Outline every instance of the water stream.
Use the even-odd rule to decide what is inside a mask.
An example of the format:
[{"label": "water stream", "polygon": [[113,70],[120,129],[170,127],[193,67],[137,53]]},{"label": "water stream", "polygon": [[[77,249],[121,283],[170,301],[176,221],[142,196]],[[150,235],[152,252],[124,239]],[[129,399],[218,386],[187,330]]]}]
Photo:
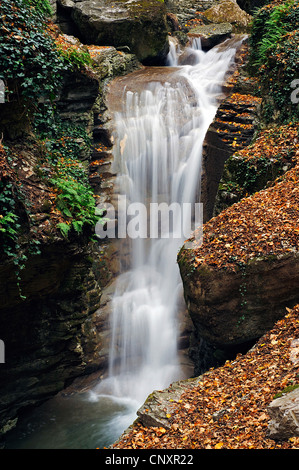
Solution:
[{"label": "water stream", "polygon": [[[101,447],[111,444],[135,419],[137,410],[153,390],[167,388],[171,382],[184,377],[177,350],[178,330],[178,311],[182,296],[182,286],[176,260],[177,252],[191,231],[190,211],[182,211],[183,206],[193,209],[199,200],[201,173],[201,156],[204,137],[217,109],[222,91],[221,86],[231,65],[240,42],[233,40],[227,41],[227,45],[204,52],[198,40],[194,40],[191,46],[181,52],[172,42],[168,60],[168,74],[162,79],[146,80],[140,89],[132,84],[123,90],[122,105],[114,113],[115,164],[119,194],[125,197],[131,211],[130,232],[130,268],[119,277],[113,300],[111,323],[112,334],[108,377],[84,396],[72,402],[73,411],[57,413],[58,407],[63,405],[56,403],[56,412],[45,407],[48,417],[55,415],[50,426],[43,427],[31,424],[31,432],[23,430],[22,438],[11,442],[11,446],[52,448]],[[174,211],[170,224],[157,223],[156,212],[152,218],[152,209],[163,202],[165,211],[173,204]],[[79,442],[75,435],[76,427],[73,414],[75,410],[87,428],[81,428]],[[59,422],[70,435],[67,439],[61,437],[51,429]],[[82,429],[86,432],[86,439],[82,438]],[[63,423],[58,417],[64,415]],[[69,430],[73,428],[73,439]]]}]

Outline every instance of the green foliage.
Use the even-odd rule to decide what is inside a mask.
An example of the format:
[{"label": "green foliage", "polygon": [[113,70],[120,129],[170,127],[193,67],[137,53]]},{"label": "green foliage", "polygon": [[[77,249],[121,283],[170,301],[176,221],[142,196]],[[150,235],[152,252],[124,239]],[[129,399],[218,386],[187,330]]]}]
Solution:
[{"label": "green foliage", "polygon": [[11,243],[15,243],[18,233],[20,226],[18,222],[19,217],[15,214],[15,200],[13,194],[13,186],[11,182],[4,183],[2,180],[0,183],[0,232],[2,247],[6,250]]},{"label": "green foliage", "polygon": [[270,122],[276,115],[276,121],[283,123],[298,120],[299,116],[298,104],[291,101],[291,96],[293,89],[291,83],[299,77],[299,52],[298,48],[299,38],[299,29],[283,36],[276,44],[268,58],[267,64],[263,67],[264,73],[261,80],[262,84],[262,89],[266,99],[263,105],[263,112],[266,122]]},{"label": "green foliage", "polygon": [[51,182],[55,188],[58,188],[59,192],[56,198],[56,206],[67,220],[67,222],[62,222],[57,225],[65,237],[68,233],[72,227],[77,233],[81,233],[84,226],[94,226],[100,217],[96,215],[96,210],[94,197],[92,191],[80,183],[70,178],[52,178]]},{"label": "green foliage", "polygon": [[0,184],[0,246],[5,255],[13,260],[14,267],[17,280],[17,284],[21,299],[25,298],[22,294],[20,286],[21,278],[20,272],[25,268],[25,263],[27,260],[27,256],[20,250],[20,246],[18,240],[21,230],[20,220],[15,208],[16,205],[14,193],[16,189],[12,182],[5,182],[1,181]]},{"label": "green foliage", "polygon": [[69,70],[80,69],[86,65],[91,65],[92,61],[88,53],[71,47],[65,48],[56,44],[46,29],[46,18],[51,12],[49,3],[42,0],[1,0],[0,5],[0,78],[6,85],[6,90],[9,101],[23,99],[27,108],[32,109],[34,117],[38,123],[44,116],[44,122],[50,125],[53,120],[54,110],[53,102],[60,89],[65,72]]},{"label": "green foliage", "polygon": [[[37,124],[38,129],[41,130],[40,137],[46,149],[44,157],[44,163],[46,163],[51,175],[50,183],[57,192],[56,202],[55,200],[56,207],[61,213],[65,221],[57,223],[57,226],[63,235],[67,236],[71,229],[74,229],[77,233],[81,233],[86,226],[92,227],[100,220],[100,214],[96,215],[96,209],[93,193],[89,185],[87,172],[83,162],[79,158],[83,146],[87,152],[91,145],[91,139],[87,134],[85,129],[70,123],[62,122],[59,118],[55,118],[50,127],[47,126],[47,122],[41,117]],[[42,164],[39,169],[42,173]]]},{"label": "green foliage", "polygon": [[80,69],[85,67],[86,66],[92,66],[93,61],[89,53],[83,50],[79,50],[73,47],[70,47],[66,49],[64,49],[58,45],[58,49],[65,62],[66,63],[70,65],[73,69]]},{"label": "green foliage", "polygon": [[[0,0],[0,79],[5,82],[8,101],[21,101],[28,116],[33,116],[33,130],[41,143],[42,152],[36,169],[45,180],[52,185],[57,195],[55,203],[62,215],[58,227],[65,237],[72,228],[79,234],[84,228],[94,226],[98,221],[101,215],[96,215],[94,198],[88,182],[88,177],[84,165],[79,159],[82,151],[87,152],[91,142],[84,129],[75,125],[63,123],[57,116],[54,100],[58,93],[65,72],[91,65],[91,58],[86,51],[75,48],[68,48],[56,43],[46,29],[47,17],[52,14],[49,2],[45,0]],[[20,272],[24,268],[27,257],[19,242],[22,231],[19,215],[16,210],[16,202],[19,197],[16,186],[12,183],[0,181],[0,243],[4,254],[13,259],[19,290],[21,281]],[[38,241],[30,240],[27,253],[39,254]]]},{"label": "green foliage", "polygon": [[299,23],[299,5],[298,0],[292,0],[278,5],[269,4],[257,11],[254,15],[251,34],[249,42],[250,46],[249,69],[251,73],[259,78],[261,86],[261,93],[263,97],[262,109],[264,121],[267,123],[273,121],[280,123],[286,123],[293,120],[297,120],[299,116],[298,105],[291,101],[292,85],[293,80],[297,79],[299,75],[299,51],[298,47],[299,33],[298,27]]},{"label": "green foliage", "polygon": [[33,7],[37,13],[38,13],[43,17],[51,16],[53,14],[51,6],[48,0],[24,0],[24,3],[28,4],[29,7]]},{"label": "green foliage", "polygon": [[44,17],[37,8],[29,6],[30,2],[23,0],[14,0],[13,5],[10,0],[2,0],[0,4],[0,77],[6,84],[9,92],[15,95],[20,95],[33,105],[36,105],[39,100],[50,100],[54,98],[66,64],[60,55],[50,35],[45,32],[45,28]]}]

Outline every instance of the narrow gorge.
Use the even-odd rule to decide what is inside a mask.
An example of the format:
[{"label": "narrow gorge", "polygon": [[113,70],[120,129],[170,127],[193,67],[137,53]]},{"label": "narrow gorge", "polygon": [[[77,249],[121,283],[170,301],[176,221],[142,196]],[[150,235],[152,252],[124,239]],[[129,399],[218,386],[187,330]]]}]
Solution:
[{"label": "narrow gorge", "polygon": [[[45,12],[39,1],[16,0],[12,13],[24,40],[19,71],[10,73],[9,41],[20,41],[14,29],[8,40],[5,32],[10,25],[9,10],[3,5],[1,81],[5,84],[5,98],[0,106],[1,156],[1,231],[3,250],[1,257],[1,338],[6,356],[0,365],[0,425],[3,448],[135,448],[162,446],[175,448],[180,425],[175,422],[175,403],[183,403],[181,399],[223,366],[244,354],[244,359],[285,314],[296,315],[298,300],[298,202],[297,179],[298,107],[276,94],[274,99],[255,68],[259,58],[252,52],[268,24],[259,19],[278,11],[287,22],[281,36],[291,43],[297,24],[298,3],[270,7],[231,0],[174,1],[51,1]],[[35,23],[39,57],[45,56],[55,84],[40,71],[40,85],[45,78],[42,93],[30,73],[30,35],[22,18],[28,8]],[[293,367],[284,367],[281,383],[294,386],[297,382],[297,332],[290,335]],[[297,74],[295,65],[290,75],[280,74],[281,84]],[[283,64],[289,48],[278,50]],[[292,425],[289,437],[299,435]],[[182,400],[193,410],[188,397]]]}]

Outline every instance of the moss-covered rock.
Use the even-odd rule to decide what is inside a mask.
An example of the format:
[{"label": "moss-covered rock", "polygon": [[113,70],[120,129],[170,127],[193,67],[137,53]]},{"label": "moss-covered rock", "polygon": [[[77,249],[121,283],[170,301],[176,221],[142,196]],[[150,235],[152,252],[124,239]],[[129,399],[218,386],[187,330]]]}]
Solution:
[{"label": "moss-covered rock", "polygon": [[110,0],[105,1],[100,0],[96,1],[86,1],[77,3],[72,10],[72,17],[79,30],[84,42],[91,44],[120,47],[128,46],[131,53],[134,53],[140,61],[148,63],[162,61],[165,57],[168,51],[168,39],[166,15],[166,9],[164,3],[157,0],[148,0],[140,2],[136,0],[130,1],[120,0],[116,1]]},{"label": "moss-covered rock", "polygon": [[232,0],[223,0],[221,1],[204,12],[204,17],[212,23],[220,23],[227,22],[231,23],[233,27],[235,32],[243,32],[248,29],[251,18],[249,14],[242,10],[236,2]]}]

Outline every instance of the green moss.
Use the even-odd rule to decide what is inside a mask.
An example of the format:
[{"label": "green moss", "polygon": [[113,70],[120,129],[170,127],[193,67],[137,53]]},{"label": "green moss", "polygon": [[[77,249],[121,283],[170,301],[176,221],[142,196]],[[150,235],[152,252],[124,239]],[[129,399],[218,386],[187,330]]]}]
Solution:
[{"label": "green moss", "polygon": [[295,385],[290,385],[285,388],[280,392],[279,392],[274,396],[274,400],[275,399],[279,398],[289,393],[298,388],[299,388],[299,384],[293,384]]},{"label": "green moss", "polygon": [[298,104],[292,102],[291,97],[292,89],[291,85],[293,81],[298,78],[299,70],[299,51],[298,47],[299,35],[299,5],[298,0],[293,0],[277,5],[269,4],[257,11],[254,15],[250,40],[250,48],[249,69],[253,76],[259,76],[261,87],[261,92],[263,97],[262,110],[263,118],[266,123],[273,121],[285,123],[298,118]]}]

